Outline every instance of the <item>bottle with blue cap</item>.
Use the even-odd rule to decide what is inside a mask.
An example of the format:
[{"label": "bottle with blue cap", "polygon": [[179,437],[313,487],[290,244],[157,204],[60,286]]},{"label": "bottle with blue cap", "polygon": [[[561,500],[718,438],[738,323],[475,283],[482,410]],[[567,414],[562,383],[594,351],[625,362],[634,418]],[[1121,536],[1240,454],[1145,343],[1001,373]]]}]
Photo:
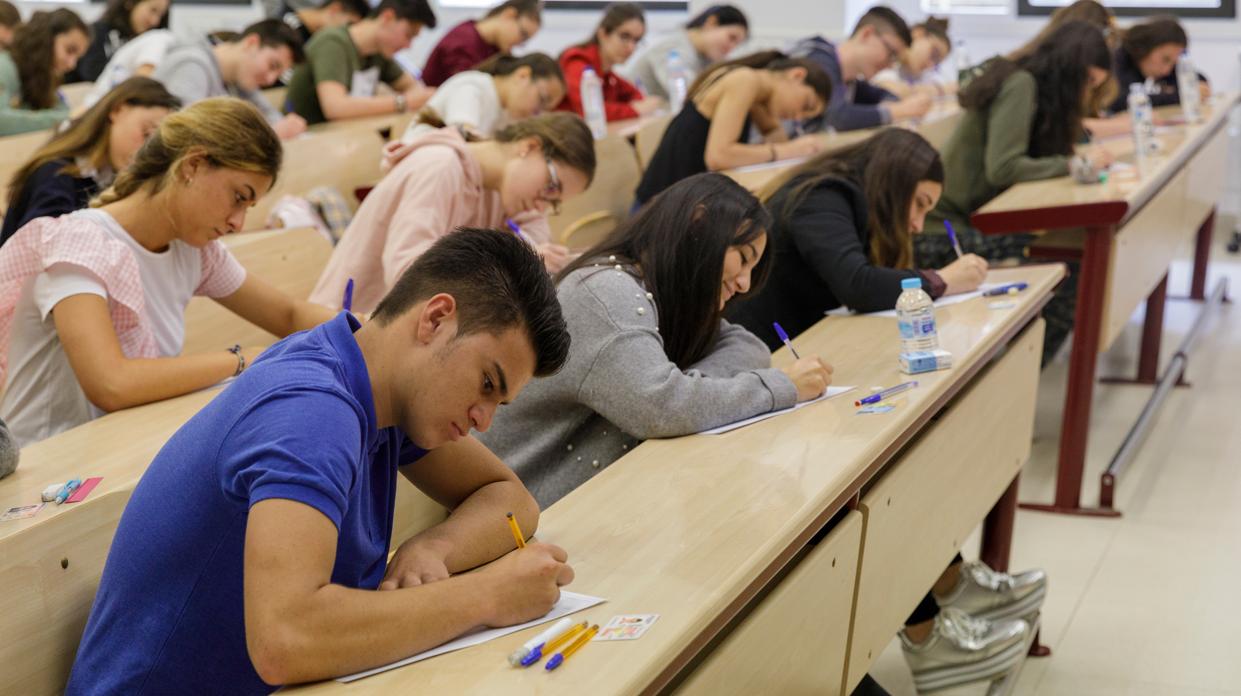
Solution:
[{"label": "bottle with blue cap", "polygon": [[667,69],[671,112],[674,116],[680,112],[687,97],[688,88],[690,81],[688,72],[679,52],[671,49],[667,54]]},{"label": "bottle with blue cap", "polygon": [[929,295],[923,290],[921,278],[906,278],[901,281],[902,292],[897,301],[895,309],[901,338],[901,353],[911,353],[921,351],[933,351],[939,347],[933,301]]}]

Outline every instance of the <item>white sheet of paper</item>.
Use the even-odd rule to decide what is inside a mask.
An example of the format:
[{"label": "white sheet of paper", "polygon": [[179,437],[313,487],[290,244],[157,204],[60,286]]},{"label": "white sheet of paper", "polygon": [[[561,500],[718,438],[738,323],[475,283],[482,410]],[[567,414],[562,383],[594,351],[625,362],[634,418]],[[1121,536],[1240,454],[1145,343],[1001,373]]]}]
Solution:
[{"label": "white sheet of paper", "polygon": [[[944,296],[934,301],[934,307],[941,308],[982,296],[984,292],[1003,285],[999,283],[983,283],[976,291],[952,295]],[[850,314],[847,308],[841,307],[824,313],[829,316],[846,316]],[[893,310],[868,313],[862,316],[895,317],[897,313]]]},{"label": "white sheet of paper", "polygon": [[705,435],[716,435],[725,433],[751,424],[794,411],[799,409],[839,395],[847,392],[855,388],[854,386],[830,386],[824,395],[812,400],[799,403],[791,407],[777,411],[768,412],[746,419],[700,432]]},{"label": "white sheet of paper", "polygon": [[[437,647],[390,664],[338,678],[337,682],[348,683],[440,655],[481,644],[531,627],[556,620],[607,601],[602,598],[562,590],[560,598],[549,613],[542,617],[523,624],[501,628],[480,630],[463,636]],[[497,664],[498,668],[505,666],[502,662]]]}]

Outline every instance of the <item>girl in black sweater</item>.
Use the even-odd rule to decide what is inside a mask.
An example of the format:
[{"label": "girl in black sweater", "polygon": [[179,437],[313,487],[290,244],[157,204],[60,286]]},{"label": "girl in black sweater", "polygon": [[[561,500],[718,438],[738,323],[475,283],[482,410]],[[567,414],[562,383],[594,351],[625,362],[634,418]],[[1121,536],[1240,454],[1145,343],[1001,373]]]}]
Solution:
[{"label": "girl in black sweater", "polygon": [[729,315],[774,348],[781,345],[771,326],[776,321],[791,335],[797,335],[824,317],[825,312],[844,305],[859,313],[893,309],[904,278],[919,277],[932,298],[975,290],[986,276],[987,262],[970,253],[938,270],[913,268],[912,235],[921,232],[927,212],[933,209],[943,189],[944,171],[937,151],[917,133],[903,129],[886,129],[866,140],[813,158],[771,184],[762,197],[775,218],[770,237],[776,272],[761,291],[735,306]]},{"label": "girl in black sweater", "polygon": [[160,83],[150,78],[134,77],[122,83],[37,151],[9,182],[9,205],[0,228],[0,246],[24,225],[35,218],[60,216],[86,207],[91,199],[112,183],[114,176],[127,166],[149,135],[167,115],[180,106],[180,102]]}]

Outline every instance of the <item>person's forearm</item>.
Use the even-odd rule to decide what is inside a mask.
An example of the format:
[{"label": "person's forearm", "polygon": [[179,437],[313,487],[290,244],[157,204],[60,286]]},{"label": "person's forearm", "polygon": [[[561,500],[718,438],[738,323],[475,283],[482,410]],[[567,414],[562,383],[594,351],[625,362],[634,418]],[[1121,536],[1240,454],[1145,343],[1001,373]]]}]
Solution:
[{"label": "person's forearm", "polygon": [[323,104],[323,113],[330,120],[337,120],[382,115],[397,112],[395,97],[391,95],[380,95],[382,96],[362,97],[347,96],[327,104]]},{"label": "person's forearm", "polygon": [[336,311],[325,306],[306,301],[295,301],[293,309],[293,316],[289,327],[289,331],[282,335],[314,328],[336,317]]},{"label": "person's forearm", "polygon": [[479,488],[457,507],[445,521],[410,538],[409,544],[428,544],[446,550],[444,557],[446,568],[453,574],[484,564],[512,550],[515,544],[506,522],[507,513],[512,512],[524,534],[529,538],[537,530],[539,511],[536,504],[524,487],[514,481],[498,481]]},{"label": "person's forearm", "polygon": [[124,359],[113,368],[100,370],[101,379],[84,381],[78,378],[88,399],[100,409],[110,412],[180,396],[215,384],[235,374],[238,363],[237,356],[225,350],[223,345],[220,351],[206,354],[160,358]]},{"label": "person's forearm", "polygon": [[315,681],[349,674],[398,660],[437,646],[490,621],[493,591],[484,575],[468,574],[428,584],[384,592],[354,589],[334,584],[324,585],[296,604],[278,608],[280,627],[261,631],[247,622],[246,630],[248,653],[261,678],[273,685]]},{"label": "person's forearm", "polygon": [[774,143],[755,144],[729,143],[723,147],[714,149],[709,148],[705,158],[709,171],[719,171],[744,166],[764,163],[780,159]]}]

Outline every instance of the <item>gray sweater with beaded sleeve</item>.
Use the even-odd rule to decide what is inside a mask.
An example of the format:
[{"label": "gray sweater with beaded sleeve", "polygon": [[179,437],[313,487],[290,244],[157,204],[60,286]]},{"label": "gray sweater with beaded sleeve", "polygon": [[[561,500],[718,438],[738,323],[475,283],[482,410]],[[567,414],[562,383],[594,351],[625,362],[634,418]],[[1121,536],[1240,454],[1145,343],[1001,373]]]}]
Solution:
[{"label": "gray sweater with beaded sleeve", "polygon": [[518,474],[542,507],[547,507],[617,460],[642,440],[691,434],[796,403],[796,387],[782,371],[770,367],[770,352],[762,342],[741,327],[722,321],[716,343],[705,358],[684,372],[667,357],[658,327],[656,306],[631,268],[620,272],[610,265],[578,269],[561,282],[557,292],[572,339],[569,360],[557,375],[531,381],[511,405],[498,409],[490,429],[478,437]]}]

